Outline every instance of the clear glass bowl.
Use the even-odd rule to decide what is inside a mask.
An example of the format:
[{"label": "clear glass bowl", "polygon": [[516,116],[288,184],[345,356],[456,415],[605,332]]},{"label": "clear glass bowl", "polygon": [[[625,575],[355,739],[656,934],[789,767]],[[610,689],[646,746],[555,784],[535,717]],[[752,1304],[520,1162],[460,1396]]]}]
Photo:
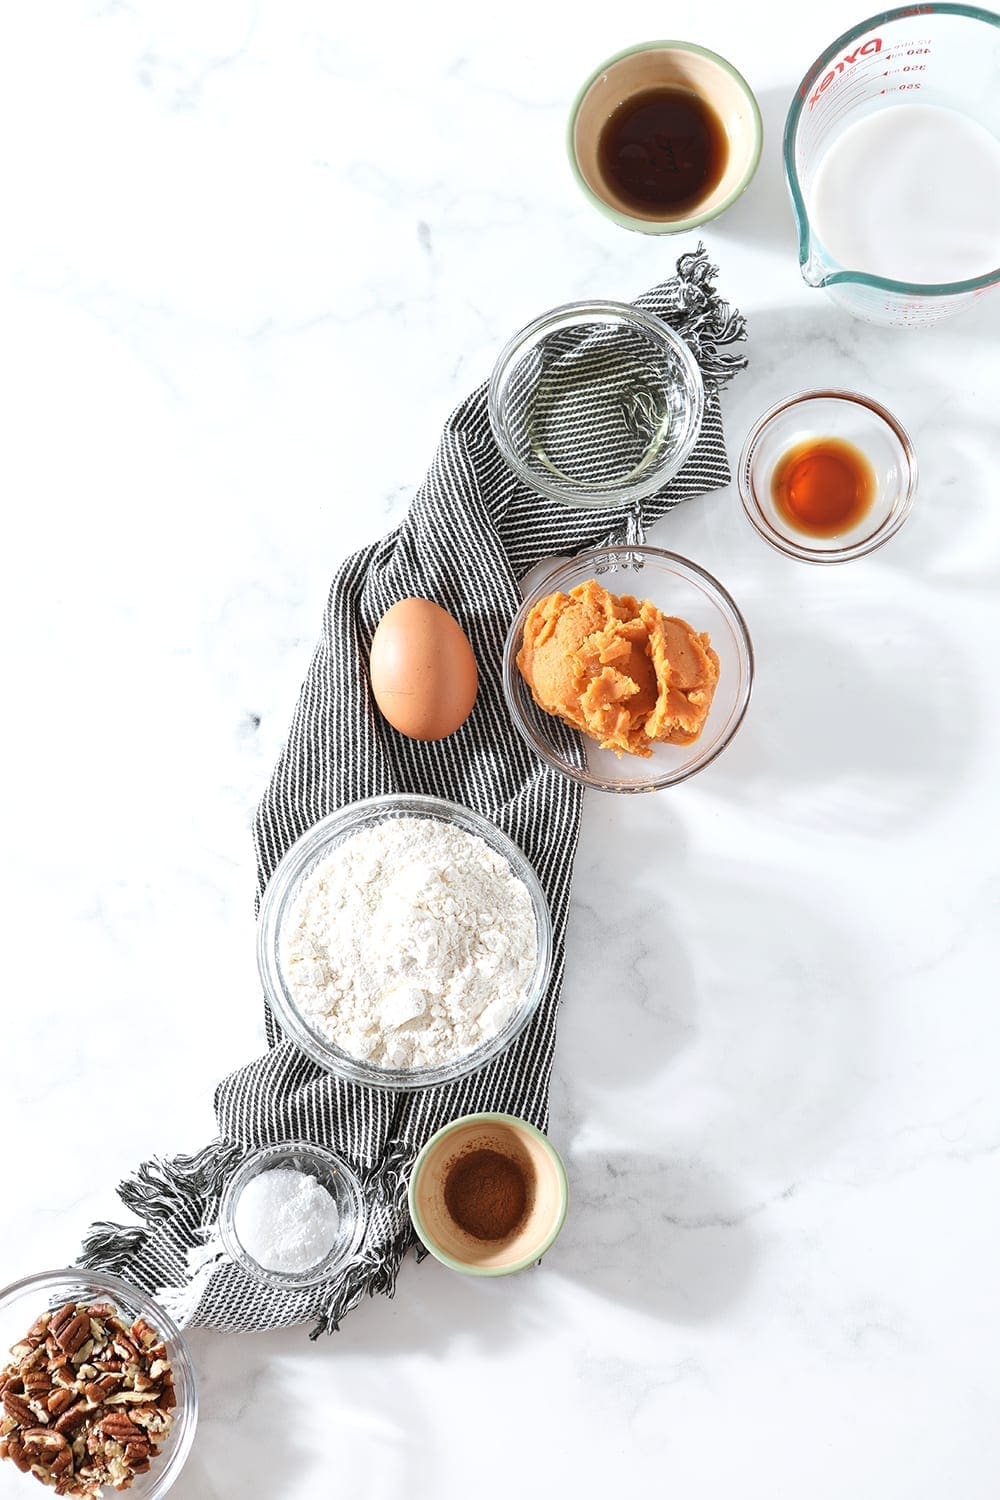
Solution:
[{"label": "clear glass bowl", "polygon": [[[585,551],[559,565],[532,588],[511,625],[504,648],[503,687],[515,727],[532,750],[551,767],[583,785],[607,792],[634,793],[653,791],[681,783],[712,762],[732,740],[745,715],[751,692],[754,667],[753,650],[746,623],[730,595],[710,574],[692,562],[655,546],[622,544]],[[537,706],[516,665],[527,617],[534,605],[553,592],[569,590],[594,578],[612,593],[627,594],[651,601],[665,614],[683,617],[696,630],[708,633],[720,660],[720,677],[706,723],[699,738],[690,745],[656,744],[649,759],[625,754],[620,758]]]},{"label": "clear glass bowl", "polygon": [[[303,1142],[269,1144],[252,1152],[227,1182],[220,1207],[219,1228],[223,1243],[230,1257],[258,1281],[274,1289],[299,1290],[320,1285],[332,1279],[346,1262],[355,1254],[364,1236],[366,1221],[365,1201],[358,1179],[345,1162],[332,1151]],[[261,1265],[241,1243],[236,1224],[237,1201],[249,1182],[261,1174],[277,1168],[291,1169],[312,1176],[329,1192],[338,1209],[339,1223],[337,1236],[327,1255],[304,1273],[283,1272]]]},{"label": "clear glass bowl", "polygon": [[[902,526],[910,512],[917,487],[917,464],[912,444],[904,428],[886,408],[867,396],[842,390],[817,390],[796,394],[775,405],[758,420],[747,437],[738,464],[737,479],[744,511],[757,532],[772,546],[791,558],[814,563],[845,562],[872,552],[889,540]],[[817,537],[792,527],[777,510],[770,492],[775,466],[788,449],[811,438],[834,438],[853,444],[867,456],[876,478],[876,492],[871,507],[854,527],[835,536]]]},{"label": "clear glass bowl", "polygon": [[506,462],[524,483],[552,499],[573,507],[591,508],[624,507],[657,493],[680,470],[696,443],[702,423],[705,396],[701,372],[686,342],[664,320],[635,306],[609,301],[566,304],[539,317],[510,340],[496,361],[487,398],[492,431]]},{"label": "clear glass bowl", "polygon": [[[21,1340],[38,1315],[72,1301],[110,1301],[130,1322],[142,1316],[164,1337],[173,1373],[177,1403],[173,1413],[174,1422],[148,1472],[138,1475],[127,1493],[139,1500],[157,1500],[168,1493],[178,1477],[190,1452],[197,1424],[198,1402],[194,1367],[184,1338],[173,1319],[152,1299],[114,1275],[77,1268],[67,1268],[35,1274],[18,1281],[0,1291],[0,1364],[6,1363],[9,1348]],[[11,1461],[0,1462],[0,1495],[4,1499],[53,1493],[50,1489],[41,1490],[33,1476],[20,1473]],[[107,1487],[102,1493],[109,1495],[119,1493]]]},{"label": "clear glass bowl", "polygon": [[[258,967],[266,997],[286,1034],[317,1064],[340,1076],[359,1083],[391,1089],[412,1090],[451,1082],[480,1068],[509,1045],[533,1017],[547,986],[552,960],[552,931],[548,907],[536,874],[517,846],[491,822],[469,809],[436,797],[412,794],[393,794],[356,802],[324,818],[300,838],[285,855],[272,876],[262,899],[257,932]],[[535,969],[522,1006],[496,1036],[467,1055],[439,1066],[405,1069],[381,1067],[350,1056],[317,1031],[298,1009],[285,982],[281,962],[282,928],[301,883],[322,859],[353,834],[390,818],[428,818],[451,823],[482,839],[507,861],[514,875],[528,888],[534,911],[538,942]]]}]

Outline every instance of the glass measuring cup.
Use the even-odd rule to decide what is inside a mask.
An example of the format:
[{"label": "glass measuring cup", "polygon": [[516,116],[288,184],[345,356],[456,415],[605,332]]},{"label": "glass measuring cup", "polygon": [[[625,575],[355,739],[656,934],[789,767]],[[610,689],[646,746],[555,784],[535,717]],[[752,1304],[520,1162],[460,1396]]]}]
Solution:
[{"label": "glass measuring cup", "polygon": [[963,281],[916,285],[858,271],[834,262],[817,237],[807,207],[811,183],[828,148],[847,126],[879,110],[912,102],[945,106],[971,119],[1000,139],[1000,16],[972,5],[931,3],[885,11],[859,24],[835,40],[808,70],[796,92],[787,117],[784,138],[784,166],[798,228],[800,269],[808,285],[824,288],[836,302],[857,317],[884,326],[923,326],[962,310],[1000,284],[1000,261],[989,273]]}]

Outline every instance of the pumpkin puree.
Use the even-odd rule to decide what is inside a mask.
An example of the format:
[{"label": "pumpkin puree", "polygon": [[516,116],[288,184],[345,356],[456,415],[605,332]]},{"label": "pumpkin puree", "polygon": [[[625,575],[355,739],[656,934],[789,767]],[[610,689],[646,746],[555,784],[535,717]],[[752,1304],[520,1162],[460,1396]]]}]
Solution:
[{"label": "pumpkin puree", "polygon": [[653,743],[688,744],[698,738],[708,714],[719,675],[719,661],[707,634],[697,633],[684,619],[665,616],[653,603],[610,593],[591,579],[567,593],[557,592],[540,600],[529,613],[516,663],[537,705],[615,752],[649,757]]}]

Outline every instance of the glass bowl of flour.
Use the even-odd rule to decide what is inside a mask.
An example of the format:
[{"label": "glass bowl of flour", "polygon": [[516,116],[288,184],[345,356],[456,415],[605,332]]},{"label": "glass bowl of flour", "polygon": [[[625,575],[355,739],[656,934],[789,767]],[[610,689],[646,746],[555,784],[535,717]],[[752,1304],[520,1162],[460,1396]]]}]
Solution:
[{"label": "glass bowl of flour", "polygon": [[431,796],[395,794],[356,802],[321,820],[293,845],[276,869],[263,895],[258,925],[258,965],[265,994],[284,1033],[319,1065],[351,1081],[384,1088],[411,1090],[450,1082],[482,1067],[510,1045],[531,1019],[546,989],[552,965],[551,921],[538,878],[518,847],[492,823],[467,808]]}]

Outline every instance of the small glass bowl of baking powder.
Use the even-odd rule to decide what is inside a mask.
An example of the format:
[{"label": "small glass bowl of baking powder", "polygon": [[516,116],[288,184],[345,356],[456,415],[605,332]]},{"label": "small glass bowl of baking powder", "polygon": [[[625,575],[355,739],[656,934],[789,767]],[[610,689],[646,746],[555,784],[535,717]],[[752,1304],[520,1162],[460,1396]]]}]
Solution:
[{"label": "small glass bowl of baking powder", "polygon": [[[256,1280],[272,1288],[295,1291],[314,1287],[329,1282],[358,1251],[366,1229],[365,1199],[355,1173],[333,1151],[303,1142],[282,1142],[254,1150],[227,1181],[220,1206],[219,1233],[228,1256]],[[268,1185],[296,1184],[298,1178],[300,1188],[311,1188],[313,1193],[267,1192]],[[307,1211],[297,1223],[294,1217],[299,1209]],[[301,1247],[304,1261],[294,1260]],[[280,1268],[292,1264],[296,1269]]]},{"label": "small glass bowl of baking powder", "polygon": [[[552,965],[552,929],[548,906],[536,873],[517,845],[489,820],[458,804],[427,795],[393,794],[355,802],[322,819],[297,840],[275,869],[262,897],[257,932],[257,960],[265,995],[284,1033],[316,1063],[339,1076],[365,1085],[398,1090],[412,1090],[446,1084],[482,1068],[515,1040],[535,1014],[547,987]],[[339,846],[358,834],[395,819],[428,819],[451,826],[482,841],[504,862],[510,874],[526,888],[535,928],[534,964],[519,1000],[496,1032],[461,1055],[431,1065],[387,1066],[347,1052],[305,1012],[293,993],[285,962],[286,938],[303,885]]]}]

